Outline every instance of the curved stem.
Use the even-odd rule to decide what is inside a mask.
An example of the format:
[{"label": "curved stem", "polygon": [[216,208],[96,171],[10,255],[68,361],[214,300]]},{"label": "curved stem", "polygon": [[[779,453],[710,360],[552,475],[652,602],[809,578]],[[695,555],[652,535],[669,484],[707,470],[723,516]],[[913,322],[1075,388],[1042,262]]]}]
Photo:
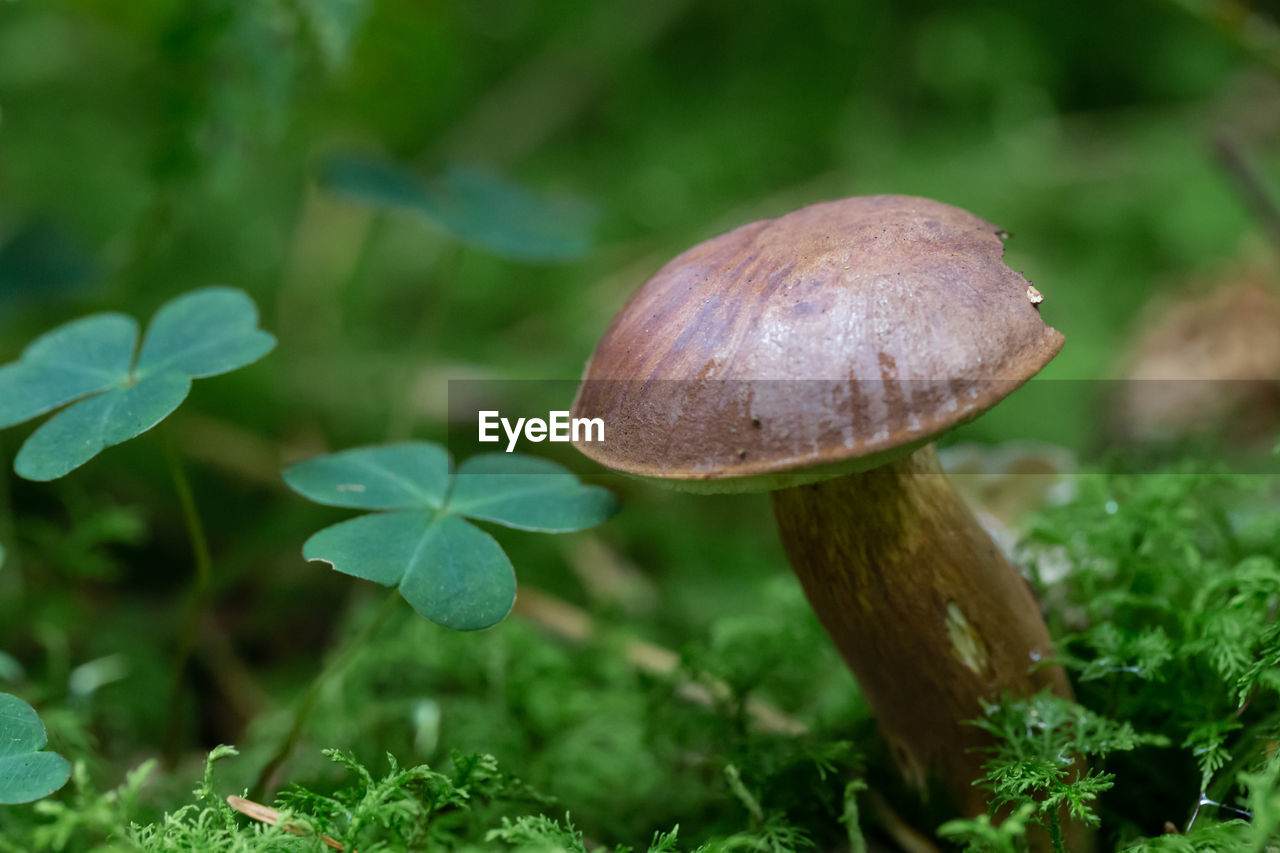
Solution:
[{"label": "curved stem", "polygon": [[385,212],[379,210],[374,212],[366,227],[340,295],[343,311],[351,326],[362,329],[369,325],[367,321],[368,307],[368,294],[365,285],[375,260],[388,232],[389,218]]},{"label": "curved stem", "polygon": [[[7,584],[17,584],[16,590],[11,587],[0,591],[10,594],[17,593],[17,601],[22,599],[22,576],[17,570],[19,563],[19,556],[16,538],[9,471],[5,464],[0,464],[0,564],[8,566]],[[0,459],[10,459],[5,452],[4,442],[0,438]]]},{"label": "curved stem", "polygon": [[1055,811],[1049,813],[1049,819],[1048,830],[1051,843],[1053,847],[1054,853],[1067,853],[1062,828],[1061,820],[1058,813]]},{"label": "curved stem", "polygon": [[1241,148],[1233,139],[1224,134],[1215,138],[1212,143],[1214,153],[1221,166],[1232,179],[1244,201],[1271,242],[1274,250],[1280,253],[1280,204],[1267,185],[1266,181]]},{"label": "curved stem", "polygon": [[1062,668],[1042,664],[1053,655],[1050,638],[1030,588],[952,490],[931,446],[872,471],[773,492],[773,505],[788,557],[817,615],[855,675],[903,776],[920,791],[938,779],[961,810],[971,815],[986,811],[985,793],[971,784],[980,777],[988,735],[968,722],[982,715],[982,701],[998,701],[1003,693],[1030,695],[1047,687],[1068,698],[1072,692]]},{"label": "curved stem", "polygon": [[184,678],[202,618],[211,597],[213,577],[213,564],[203,524],[187,477],[174,443],[168,430],[161,426],[160,438],[170,476],[176,491],[193,554],[195,569],[194,585],[191,591],[172,669],[171,686],[165,738],[165,750],[171,765],[175,759],[180,747],[182,691]]},{"label": "curved stem", "polygon": [[272,758],[263,768],[252,790],[252,799],[262,800],[274,774],[288,759],[297,745],[309,717],[328,682],[343,671],[355,655],[376,633],[393,611],[400,598],[399,589],[393,588],[384,600],[377,613],[352,640],[347,643],[338,655],[334,657],[310,686],[297,707],[291,727]]}]

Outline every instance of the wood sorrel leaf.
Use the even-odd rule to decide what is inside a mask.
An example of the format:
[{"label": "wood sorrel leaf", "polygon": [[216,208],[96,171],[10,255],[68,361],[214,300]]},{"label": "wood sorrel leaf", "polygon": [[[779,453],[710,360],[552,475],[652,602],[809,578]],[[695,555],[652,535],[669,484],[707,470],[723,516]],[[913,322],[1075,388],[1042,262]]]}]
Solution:
[{"label": "wood sorrel leaf", "polygon": [[161,373],[178,373],[194,378],[203,378],[226,373],[255,362],[275,347],[275,337],[257,327],[258,313],[253,301],[241,291],[223,287],[211,287],[184,294],[167,303],[158,310],[148,328],[134,373],[137,380]]},{"label": "wood sorrel leaf", "polygon": [[426,184],[428,212],[459,238],[504,256],[532,262],[554,262],[582,256],[590,249],[594,214],[589,206],[579,201],[539,197],[496,174],[472,168],[454,166]]},{"label": "wood sorrel leaf", "polygon": [[188,395],[191,384],[190,377],[175,373],[164,373],[146,378],[127,388],[116,388],[78,403],[58,413],[34,432],[19,450],[14,465],[15,472],[29,480],[48,481],[62,476],[87,462],[107,447],[121,443],[150,429],[174,411]]},{"label": "wood sorrel leaf", "polygon": [[64,325],[39,337],[24,350],[19,360],[0,367],[0,428],[11,426],[36,417],[82,397],[108,389],[127,381],[138,334],[137,323],[123,314],[105,313],[88,316]]},{"label": "wood sorrel leaf", "polygon": [[600,487],[583,485],[567,470],[548,460],[516,454],[484,454],[467,459],[458,470],[448,504],[450,512],[519,529],[540,532],[571,532],[595,526],[605,521],[618,511],[618,503],[612,493]]},{"label": "wood sorrel leaf", "polygon": [[192,380],[228,372],[258,360],[275,346],[275,338],[257,327],[257,309],[246,294],[232,289],[217,287],[193,291],[164,304],[151,323],[135,363],[138,333],[135,321],[121,314],[98,314],[69,323],[33,341],[17,362],[0,367],[0,427],[20,423],[70,403],[75,403],[33,432],[15,459],[15,472],[28,479],[47,480],[59,477],[87,462],[104,449],[148,431],[175,410],[187,396]]},{"label": "wood sorrel leaf", "polygon": [[590,206],[575,200],[542,198],[498,175],[473,168],[454,166],[427,181],[389,161],[351,154],[332,157],[322,168],[320,182],[331,190],[351,196],[375,207],[411,210],[432,219],[458,239],[506,257],[531,262],[554,262],[581,256],[591,248],[590,233],[595,217]]},{"label": "wood sorrel leaf", "polygon": [[427,530],[420,541],[400,586],[401,595],[419,612],[434,622],[460,630],[472,630],[490,627],[505,618],[514,604],[516,589],[514,567],[494,537],[456,516],[440,515]]},{"label": "wood sorrel leaf", "polygon": [[323,529],[304,544],[304,557],[329,563],[335,570],[389,586],[398,586],[402,596],[422,615],[434,622],[459,630],[476,630],[489,627],[503,619],[514,603],[515,579],[513,567],[497,542],[488,534],[456,517],[416,509],[363,516]]},{"label": "wood sorrel leaf", "polygon": [[315,502],[332,506],[380,510],[418,508],[438,509],[442,506],[449,483],[450,461],[447,452],[439,446],[420,441],[399,444],[356,448],[329,455],[317,457],[290,467],[282,476],[293,490]]},{"label": "wood sorrel leaf", "polygon": [[345,195],[376,208],[401,208],[423,212],[425,191],[418,176],[390,162],[372,157],[353,154],[341,154],[331,157],[322,164],[318,181],[331,191]]},{"label": "wood sorrel leaf", "polygon": [[57,753],[42,751],[48,741],[45,729],[35,710],[20,699],[9,694],[0,693],[0,804],[19,804],[41,799],[62,787],[70,776],[70,764]]},{"label": "wood sorrel leaf", "polygon": [[325,528],[310,537],[303,546],[303,557],[308,560],[328,563],[336,571],[387,586],[398,585],[408,567],[417,544],[434,518],[434,513],[417,509],[360,516]]},{"label": "wood sorrel leaf", "polygon": [[515,595],[515,576],[510,560],[491,536],[458,516],[501,523],[519,529],[553,532],[577,530],[603,522],[617,510],[617,500],[604,489],[583,485],[568,471],[549,461],[517,455],[495,454],[470,458],[453,477],[447,452],[437,445],[415,442],[385,446],[356,448],[300,463],[283,472],[286,483],[297,492],[319,503],[352,508],[394,510],[355,518],[321,530],[304,543],[304,557],[328,563],[337,571],[397,588],[403,597],[424,617],[459,630],[481,629],[497,623],[510,611]]}]

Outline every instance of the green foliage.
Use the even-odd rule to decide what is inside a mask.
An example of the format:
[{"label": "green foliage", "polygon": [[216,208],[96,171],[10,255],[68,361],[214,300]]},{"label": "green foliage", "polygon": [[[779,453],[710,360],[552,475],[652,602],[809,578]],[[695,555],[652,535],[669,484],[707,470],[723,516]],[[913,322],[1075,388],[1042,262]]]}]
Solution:
[{"label": "green foliage", "polygon": [[1250,822],[1246,849],[1262,851],[1280,839],[1280,753],[1273,751],[1267,760],[1255,772],[1242,772],[1239,777],[1240,782],[1247,793],[1245,803]]},{"label": "green foliage", "polygon": [[52,480],[76,469],[104,450],[149,430],[175,410],[187,396],[193,379],[219,375],[255,362],[275,346],[275,338],[257,328],[257,309],[245,293],[227,288],[205,288],[178,297],[157,310],[139,349],[137,324],[131,317],[114,313],[96,314],[64,325],[31,342],[17,362],[0,367],[0,427],[12,426],[74,402],[35,431],[20,449],[13,468],[22,476],[34,480]]},{"label": "green foliage", "polygon": [[[150,455],[124,446],[50,490],[0,477],[0,539],[10,550],[0,583],[0,668],[41,704],[52,739],[76,761],[76,786],[30,808],[0,809],[0,851],[50,848],[39,828],[84,820],[62,849],[129,850],[132,824],[160,850],[318,849],[318,843],[233,816],[211,790],[179,816],[202,743],[238,742],[247,756],[218,772],[251,776],[318,658],[349,633],[330,624],[352,592],[351,623],[364,613],[359,588],[299,570],[289,544],[313,531],[314,511],[268,493],[279,460],[308,447],[442,434],[449,424],[435,392],[446,377],[572,377],[634,285],[698,239],[817,200],[855,193],[910,192],[957,203],[1015,232],[1008,259],[1045,290],[1044,317],[1071,341],[1049,370],[1059,376],[1109,376],[1148,298],[1259,260],[1262,238],[1196,129],[1210,115],[1275,185],[1278,149],[1257,117],[1276,113],[1258,58],[1273,14],[1255,2],[1248,28],[1217,26],[1207,3],[900,4],[889,0],[757,5],[748,16],[734,3],[338,0],[0,3],[3,168],[0,172],[0,343],[7,358],[62,317],[107,307],[135,314],[178,294],[173,282],[232,282],[271,309],[290,355],[207,389],[173,437],[197,462],[191,474],[220,564],[191,677],[184,759],[124,797],[120,773],[154,743],[171,650],[178,515]],[[566,848],[566,809],[584,843],[634,844],[679,823],[679,843],[760,845],[750,801],[832,850],[847,842],[837,819],[858,807],[841,785],[860,777],[927,835],[936,816],[904,806],[867,712],[783,565],[764,501],[658,496],[624,483],[633,511],[599,535],[605,548],[659,606],[605,604],[570,540],[495,533],[528,580],[591,611],[600,630],[582,646],[563,646],[516,619],[479,634],[453,635],[404,610],[322,697],[309,737],[380,767],[385,751],[441,768],[450,749],[489,753],[558,802],[501,816]],[[1238,482],[1081,478],[1078,498],[1046,515],[1036,533],[1045,607],[1084,708],[1170,742],[1112,754],[1098,766],[1115,784],[1089,803],[1102,820],[1098,848],[1249,850],[1270,825],[1266,760],[1276,741],[1280,629],[1264,623],[1278,538],[1275,494],[1252,500]],[[1082,449],[1098,447],[1105,431],[1095,382],[1034,382],[965,430],[991,442],[1029,435]],[[633,673],[625,643],[638,636],[681,652],[686,679],[729,684],[708,709],[686,703],[677,678]],[[360,148],[406,195],[345,204],[331,152]],[[602,222],[594,245],[579,220],[520,187],[589,194]],[[753,731],[749,702],[769,701],[810,729],[802,739]],[[291,764],[290,778],[330,797],[334,770],[308,747]],[[123,660],[128,675],[83,697],[69,683],[80,665]],[[501,819],[484,819],[464,843],[489,851]],[[148,506],[139,531],[108,507]],[[871,809],[864,822],[870,848],[886,840]],[[863,758],[831,757],[828,746],[848,738]],[[747,801],[730,791],[725,766],[738,767]],[[461,161],[491,165],[500,174],[451,171]]]},{"label": "green foliage", "polygon": [[[103,794],[93,793],[81,766],[76,768],[76,799],[70,804],[48,802],[39,806],[44,821],[32,834],[33,843],[50,850],[126,850],[141,853],[176,853],[195,850],[217,853],[289,853],[324,850],[319,836],[326,835],[353,851],[453,850],[462,853],[500,850],[522,853],[587,853],[587,842],[569,814],[563,814],[563,822],[540,811],[549,801],[515,778],[503,773],[492,756],[454,754],[445,773],[423,765],[403,769],[388,755],[389,771],[378,778],[351,755],[330,749],[324,754],[344,770],[350,782],[331,794],[295,785],[277,797],[278,820],[274,826],[248,820],[229,808],[214,789],[213,763],[238,754],[232,747],[218,747],[207,758],[204,778],[192,794],[194,801],[154,820],[139,821],[139,794],[156,768],[152,761],[131,772],[121,787]],[[689,848],[679,844],[678,827],[655,833],[643,849],[651,853],[726,853],[730,851],[791,851],[807,847],[802,834],[776,816],[761,826]],[[615,853],[633,853],[637,848],[624,845],[605,847],[592,843],[590,849]],[[10,852],[2,837],[0,851]]]},{"label": "green foliage", "polygon": [[[125,836],[140,815],[140,792],[156,774],[158,762],[150,759],[126,774],[123,782],[115,789],[105,792],[95,791],[86,763],[78,760],[72,769],[72,795],[67,801],[47,800],[36,805],[35,810],[42,820],[30,833],[34,847],[56,851],[84,849],[94,840]],[[207,776],[206,784],[197,795],[207,800]],[[215,756],[225,754],[215,749]]]},{"label": "green foliage", "polygon": [[[294,785],[278,797],[279,820],[274,826],[252,821],[232,810],[214,788],[213,763],[238,755],[235,749],[223,746],[208,754],[204,777],[191,796],[194,801],[154,820],[140,821],[139,793],[155,770],[151,761],[131,773],[120,787],[104,794],[93,793],[80,766],[76,774],[77,797],[72,804],[42,803],[39,807],[45,820],[31,837],[42,850],[126,850],[141,853],[176,853],[196,850],[217,853],[291,853],[326,850],[319,840],[323,834],[344,844],[344,849],[365,851],[446,850],[462,851],[505,850],[521,853],[556,850],[584,851],[582,837],[567,816],[565,827],[535,811],[545,799],[516,779],[502,773],[493,757],[485,755],[454,755],[447,773],[422,765],[403,769],[388,755],[389,771],[379,778],[351,756],[335,749],[324,753],[347,773],[350,783],[329,794]],[[675,830],[655,835],[650,853],[677,853]],[[0,851],[9,851],[0,837]]]},{"label": "green foliage", "polygon": [[[812,643],[791,646],[796,662],[791,670],[758,683],[749,695],[735,694],[713,710],[681,699],[683,673],[651,678],[629,668],[622,657],[627,631],[602,624],[600,634],[584,647],[567,647],[518,618],[476,635],[452,632],[399,608],[375,641],[362,650],[323,694],[313,714],[307,738],[290,766],[294,779],[323,779],[325,767],[306,744],[347,743],[366,764],[382,764],[384,751],[435,764],[452,752],[486,748],[535,789],[555,799],[543,811],[555,819],[571,809],[575,824],[599,845],[637,845],[657,828],[679,824],[681,842],[693,846],[745,833],[753,837],[785,825],[801,830],[824,845],[843,843],[848,834],[838,821],[846,805],[840,796],[846,780],[861,776],[861,761],[849,743],[839,741],[850,725],[865,725],[837,656],[821,640],[820,627],[812,626]],[[815,686],[840,700],[824,707],[822,725],[811,709],[802,714],[816,729],[813,735],[799,737],[758,730],[740,712],[750,699],[810,702]],[[781,613],[804,613],[800,590],[781,596],[772,582],[761,586],[754,608],[765,622]],[[726,764],[737,766],[742,784],[771,820],[761,826],[729,788]],[[415,723],[423,701],[434,705],[431,737],[424,744]],[[805,698],[790,692],[791,679],[806,679],[811,686]],[[255,742],[273,738],[267,719]],[[779,639],[763,636],[757,649],[761,653]],[[619,791],[625,791],[626,809],[618,810]],[[362,622],[378,604],[358,612]]]},{"label": "green foliage", "polygon": [[339,70],[346,62],[358,33],[371,11],[369,0],[303,0],[297,5],[306,21],[323,58],[331,71]]},{"label": "green foliage", "polygon": [[[994,735],[998,742],[984,768],[983,784],[992,789],[992,808],[1012,807],[1023,821],[1032,816],[1056,837],[1060,835],[1062,817],[1093,827],[1100,822],[1093,803],[1101,793],[1114,786],[1114,775],[1096,769],[1097,760],[1116,752],[1129,751],[1144,745],[1169,745],[1164,735],[1139,735],[1128,722],[1111,721],[1082,706],[1046,691],[1029,698],[1011,697],[997,705],[987,705],[985,716],[974,723]],[[1088,758],[1093,766],[1085,770],[1079,760]]]},{"label": "green foliage", "polygon": [[1074,618],[1085,627],[1067,635],[1068,664],[1080,670],[1082,679],[1127,678],[1132,684],[1167,682],[1175,671],[1185,671],[1203,685],[1209,678],[1222,704],[1233,708],[1258,689],[1273,689],[1276,634],[1270,609],[1280,596],[1279,533],[1267,515],[1260,515],[1259,481],[1215,475],[1197,475],[1188,471],[1144,476],[1082,477],[1080,498],[1050,514],[1036,525],[1034,541],[1057,548],[1054,553],[1039,551],[1040,559],[1065,560],[1072,568],[1060,588],[1080,610]]},{"label": "green foliage", "polygon": [[70,766],[65,759],[53,752],[44,751],[47,741],[45,728],[35,710],[16,696],[0,692],[0,805],[27,803],[46,797],[63,786],[70,776]]},{"label": "green foliage", "polygon": [[715,843],[713,849],[731,850],[739,847],[749,849],[777,853],[813,848],[815,844],[806,831],[790,821],[782,811],[764,808],[758,795],[749,789],[735,764],[727,764],[724,771],[729,790],[745,809],[750,818],[751,829]]},{"label": "green foliage", "polygon": [[1028,802],[1020,806],[1008,816],[997,823],[990,816],[985,814],[976,817],[948,821],[938,828],[938,835],[943,838],[952,839],[965,845],[964,849],[969,853],[1023,853],[1026,849],[1026,835],[1032,817],[1037,810],[1036,803]]},{"label": "green foliage", "polygon": [[1257,853],[1263,849],[1250,845],[1250,826],[1245,821],[1235,820],[1219,823],[1205,823],[1184,834],[1172,833],[1141,839],[1123,848],[1124,853],[1154,853],[1158,851],[1165,853],[1239,853],[1244,850],[1252,850]]},{"label": "green foliage", "polygon": [[405,209],[426,216],[459,240],[471,243],[503,256],[529,262],[560,262],[581,256],[591,248],[590,230],[594,216],[588,205],[564,199],[542,199],[490,172],[455,165],[428,182],[391,163],[360,156],[345,155],[332,157],[325,163],[320,180],[327,188],[378,208]]},{"label": "green foliage", "polygon": [[581,832],[574,827],[570,817],[566,813],[563,825],[557,820],[542,815],[534,816],[523,816],[513,821],[504,817],[502,827],[487,832],[485,841],[502,841],[519,851],[546,851],[550,853],[587,853],[587,849]]},{"label": "green foliage", "polygon": [[[1184,466],[1158,474],[1089,475],[1077,478],[1078,495],[1035,520],[1027,553],[1034,566],[1063,576],[1044,590],[1064,664],[1078,673],[1078,696],[1089,712],[1064,713],[1041,707],[1009,705],[983,723],[1003,739],[988,778],[1005,802],[1035,802],[1041,813],[1054,798],[1091,821],[1097,819],[1096,796],[1124,782],[1123,772],[1102,772],[1096,760],[1087,775],[1063,776],[1066,765],[1046,763],[1057,744],[1065,755],[1101,755],[1142,746],[1176,746],[1197,771],[1193,777],[1180,771],[1161,782],[1180,784],[1184,803],[1174,821],[1197,816],[1188,836],[1148,841],[1152,849],[1213,849],[1238,832],[1233,810],[1258,784],[1258,772],[1279,729],[1275,611],[1280,602],[1280,525],[1276,524],[1269,479],[1200,473]],[[1032,724],[1048,710],[1068,726],[1064,729]],[[1126,758],[1111,764],[1133,772],[1141,763]],[[1257,832],[1273,833],[1254,818]]]},{"label": "green foliage", "polygon": [[461,630],[484,629],[502,620],[515,602],[515,575],[510,561],[496,540],[461,516],[531,531],[568,532],[597,525],[617,512],[617,501],[603,488],[581,485],[573,475],[550,461],[507,454],[480,455],[466,460],[454,473],[448,453],[440,446],[423,443],[353,449],[296,464],[284,473],[285,481],[297,492],[317,502],[335,506],[384,511],[346,521],[318,532],[303,545],[306,559],[325,562],[338,571],[398,589],[415,610],[434,622]]},{"label": "green foliage", "polygon": [[36,518],[24,524],[20,530],[21,540],[35,553],[39,553],[64,576],[70,579],[113,580],[128,572],[118,558],[117,549],[122,546],[137,546],[145,541],[147,534],[145,518],[138,508],[110,504],[88,505],[73,503],[67,508],[71,518],[67,521]]},{"label": "green foliage", "polygon": [[846,828],[850,853],[867,853],[867,843],[862,831],[857,795],[868,787],[864,780],[855,780],[850,782],[845,786],[844,799],[844,809],[840,819]]},{"label": "green foliage", "polygon": [[325,833],[356,849],[372,850],[457,847],[476,826],[473,813],[496,801],[521,803],[534,796],[518,781],[500,774],[496,761],[488,755],[454,756],[452,774],[439,773],[425,765],[404,769],[388,754],[389,773],[378,779],[353,756],[333,749],[324,753],[354,776],[356,781],[331,795],[321,795],[296,787],[281,796],[281,804],[289,814],[304,818],[318,832]]},{"label": "green foliage", "polygon": [[[563,826],[559,821],[543,815],[523,816],[513,819],[504,818],[502,827],[487,832],[485,842],[502,841],[515,853],[588,853],[588,848],[582,833],[574,827],[570,816],[566,813]],[[681,848],[678,843],[678,826],[667,832],[656,832],[647,849],[647,853],[680,853]],[[599,850],[603,853],[633,853],[633,848],[625,846],[606,848],[594,846],[590,850]],[[697,848],[692,853],[706,853],[713,849],[726,849],[704,845]]]},{"label": "green foliage", "polygon": [[[685,649],[686,678],[702,671],[729,684],[730,694],[710,710],[675,699],[672,680],[640,678],[620,661],[624,628],[607,630],[583,648],[564,649],[517,620],[480,634],[454,634],[402,610],[321,696],[310,729],[312,741],[346,744],[360,756],[341,755],[348,782],[333,792],[323,765],[304,754],[290,766],[301,782],[276,803],[296,826],[378,848],[424,830],[444,849],[576,850],[577,838],[613,849],[679,823],[679,836],[663,832],[651,841],[655,849],[738,850],[826,849],[876,831],[876,820],[858,818],[858,765],[836,736],[854,734],[858,752],[873,744],[864,709],[848,707],[847,680],[794,584],[766,575],[735,587],[743,599],[693,634]],[[1273,552],[1277,541],[1268,501],[1252,481],[1190,475],[1082,477],[1076,497],[1038,518],[1028,554],[1044,571],[1069,569],[1042,589],[1071,667],[1078,677],[1079,704],[1044,696],[1002,703],[980,722],[998,737],[988,780],[1013,816],[950,822],[941,833],[971,851],[1023,852],[1028,827],[1052,822],[1057,810],[1101,823],[1099,849],[1246,851],[1275,833],[1276,787],[1269,746],[1276,730],[1275,695],[1260,676],[1196,643],[1199,629],[1225,601],[1248,624],[1256,605],[1213,579],[1229,575],[1241,590],[1266,590],[1267,569],[1255,557]],[[205,844],[216,850],[306,849],[299,838],[225,814],[219,801],[158,820],[139,807],[128,819],[78,792],[71,801],[45,801],[36,816],[61,827],[70,849],[89,849],[76,839],[120,834],[129,821],[156,851]],[[305,487],[321,500],[376,510],[410,500],[447,499],[451,481],[440,452],[386,448],[390,454],[375,469],[318,468]],[[437,757],[429,770],[396,765],[380,776],[354,767],[384,761],[380,748],[419,759],[486,747],[539,791],[506,779],[491,786],[492,766],[480,762],[467,782]],[[744,710],[752,697],[777,701],[815,727],[811,737],[788,737],[753,731]],[[1214,743],[1217,754],[1199,813],[1184,835],[1159,835],[1165,819],[1184,827],[1201,796],[1200,769]],[[1133,572],[1123,595],[1094,572]],[[429,738],[419,738],[417,711],[427,701],[432,707]],[[96,815],[94,827],[69,828],[73,814]],[[252,749],[277,737],[266,727],[249,738]],[[1148,779],[1164,775],[1173,790],[1152,792]],[[407,484],[376,475],[377,470],[411,473]],[[1247,707],[1238,704],[1241,683],[1255,683]],[[827,689],[845,698],[845,706],[817,701]],[[1199,694],[1169,687],[1196,677]],[[1087,755],[1090,771],[1079,774],[1069,760]],[[618,790],[627,790],[627,814],[618,814]],[[1170,553],[1179,536],[1194,544]],[[456,804],[458,790],[467,790],[466,808]],[[1161,595],[1184,608],[1172,613]]]},{"label": "green foliage", "polygon": [[45,297],[89,284],[96,274],[95,261],[61,224],[47,219],[36,218],[24,224],[0,242],[0,305],[26,299]]}]

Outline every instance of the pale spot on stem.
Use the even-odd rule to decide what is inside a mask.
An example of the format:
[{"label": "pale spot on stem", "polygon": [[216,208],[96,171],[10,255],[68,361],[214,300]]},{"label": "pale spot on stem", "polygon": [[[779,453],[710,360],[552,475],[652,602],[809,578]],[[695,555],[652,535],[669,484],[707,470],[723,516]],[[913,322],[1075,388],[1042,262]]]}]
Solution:
[{"label": "pale spot on stem", "polygon": [[976,674],[984,675],[988,667],[988,656],[985,644],[982,639],[971,625],[961,609],[955,602],[948,602],[947,607],[946,623],[953,653],[959,661]]}]

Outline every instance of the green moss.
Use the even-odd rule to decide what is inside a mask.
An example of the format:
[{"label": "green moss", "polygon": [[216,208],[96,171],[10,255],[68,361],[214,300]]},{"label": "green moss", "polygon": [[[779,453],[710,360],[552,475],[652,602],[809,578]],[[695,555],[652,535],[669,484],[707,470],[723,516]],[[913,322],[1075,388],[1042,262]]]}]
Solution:
[{"label": "green moss", "polygon": [[[366,849],[411,849],[426,836],[441,849],[576,849],[583,843],[656,849],[801,849],[849,838],[839,821],[857,813],[858,794],[843,792],[851,775],[896,796],[870,722],[792,582],[765,578],[738,590],[749,611],[716,619],[706,637],[686,645],[686,669],[663,678],[639,674],[623,661],[623,641],[644,624],[607,629],[585,647],[569,648],[517,620],[480,634],[455,634],[402,612],[321,697],[309,737],[288,772],[297,781],[276,803],[295,820]],[[1036,517],[1022,553],[1036,573],[1065,662],[1075,675],[1079,704],[1044,696],[993,705],[980,724],[999,736],[985,782],[1014,818],[949,823],[943,832],[977,850],[1019,850],[1027,825],[1050,822],[1057,807],[1101,828],[1104,850],[1242,850],[1273,836],[1280,821],[1278,675],[1280,648],[1274,613],[1280,594],[1280,528],[1273,521],[1269,482],[1174,470],[1156,475],[1099,474],[1077,477],[1075,498]],[[155,768],[143,767],[116,791],[95,794],[87,764],[78,764],[73,792],[26,812],[8,811],[5,844],[59,849],[236,850],[316,849],[297,837],[253,825],[225,810],[219,795],[241,790],[285,722],[284,714],[264,716],[247,732],[245,755],[225,762],[216,785],[211,770],[188,807],[156,802],[169,783],[142,785]],[[747,697],[767,700],[796,716],[812,733],[798,737],[754,731],[745,712]],[[720,678],[731,690],[713,709],[677,698],[678,679]],[[1184,829],[1195,813],[1189,834],[1159,838],[1166,820]],[[318,752],[323,743],[346,743],[356,754]],[[1090,759],[1085,775],[1069,760],[1078,754]],[[883,833],[881,816],[864,828],[873,837]],[[403,770],[386,752],[419,765]],[[156,804],[172,810],[163,818],[152,817]],[[391,767],[381,778],[364,768]]]}]

